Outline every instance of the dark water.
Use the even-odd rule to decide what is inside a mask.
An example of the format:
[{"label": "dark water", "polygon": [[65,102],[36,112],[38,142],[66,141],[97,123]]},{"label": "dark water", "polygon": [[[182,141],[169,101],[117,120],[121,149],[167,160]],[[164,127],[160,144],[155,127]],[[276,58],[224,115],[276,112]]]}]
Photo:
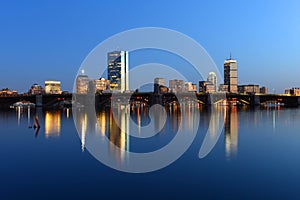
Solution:
[{"label": "dark water", "polygon": [[[110,168],[97,161],[85,147],[84,134],[88,134],[89,127],[88,122],[84,115],[77,115],[76,119],[81,129],[78,134],[75,127],[71,110],[47,111],[39,110],[31,111],[29,119],[27,110],[20,112],[15,110],[5,111],[0,111],[0,159],[0,199],[49,198],[97,198],[106,199],[110,198],[157,199],[181,199],[185,198],[204,199],[298,199],[300,194],[300,109],[276,108],[260,108],[254,109],[221,107],[220,111],[223,115],[224,128],[220,137],[212,151],[204,159],[199,159],[198,154],[210,121],[214,123],[210,110],[200,109],[200,118],[198,134],[189,149],[175,162],[163,169],[149,173],[135,174],[121,172]],[[103,134],[98,137],[108,137],[110,141],[121,149],[128,149],[135,152],[147,152],[161,148],[172,140],[180,123],[182,113],[173,111],[169,112],[165,126],[159,134],[144,141],[125,138],[116,124],[111,119],[111,111],[107,110],[97,113],[97,122],[101,124]],[[142,126],[150,123],[148,110],[135,110],[130,118]],[[127,156],[113,149],[110,155],[122,165]],[[33,124],[33,115],[38,115],[41,127],[38,132],[27,127]]]}]

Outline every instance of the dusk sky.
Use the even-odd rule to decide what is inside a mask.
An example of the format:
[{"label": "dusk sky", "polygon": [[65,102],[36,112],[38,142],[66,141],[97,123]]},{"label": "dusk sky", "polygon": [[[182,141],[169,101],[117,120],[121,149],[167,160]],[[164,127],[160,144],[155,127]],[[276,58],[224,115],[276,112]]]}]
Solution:
[{"label": "dusk sky", "polygon": [[141,27],[160,27],[172,29],[183,33],[194,39],[206,49],[222,73],[224,60],[232,53],[232,57],[238,61],[239,84],[246,84],[253,83],[268,87],[270,92],[283,93],[285,88],[294,87],[300,87],[300,2],[296,0],[292,1],[229,1],[118,1],[35,1],[0,1],[0,57],[1,61],[0,88],[8,87],[23,92],[27,91],[34,82],[44,85],[44,81],[48,79],[62,81],[62,90],[72,90],[74,80],[81,63],[91,50],[102,41],[115,34],[129,29]]}]

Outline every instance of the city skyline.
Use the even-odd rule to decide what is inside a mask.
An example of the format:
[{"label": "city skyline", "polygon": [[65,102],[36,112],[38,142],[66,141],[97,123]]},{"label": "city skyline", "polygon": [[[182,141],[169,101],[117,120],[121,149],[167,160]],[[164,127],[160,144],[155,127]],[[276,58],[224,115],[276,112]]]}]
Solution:
[{"label": "city skyline", "polygon": [[[117,10],[128,10],[127,14],[122,16],[127,23],[110,23],[114,15],[106,9],[113,6],[113,2],[90,2],[83,5],[78,2],[72,4],[65,2],[59,5],[43,2],[32,4],[28,2],[1,2],[1,40],[2,47],[0,52],[2,69],[5,73],[0,74],[0,88],[8,87],[23,92],[35,82],[40,83],[47,79],[52,80],[58,79],[62,81],[62,90],[71,91],[79,66],[90,51],[99,43],[112,35],[132,28],[148,26],[166,27],[183,33],[193,38],[203,46],[211,56],[220,71],[223,66],[224,56],[232,52],[234,58],[239,61],[240,83],[247,84],[251,83],[264,85],[276,93],[283,93],[286,88],[299,87],[300,83],[298,76],[300,59],[300,40],[299,11],[299,2],[293,1],[286,3],[282,1],[255,1],[243,3],[238,1],[214,2],[201,2],[195,1],[188,4],[182,4],[172,1],[172,9],[168,9],[171,2],[155,2],[134,3],[139,6],[131,6],[122,1]],[[224,14],[224,10],[227,6],[234,12]],[[81,15],[85,10],[90,15]]]},{"label": "city skyline", "polygon": [[[165,81],[169,81],[168,89],[171,92],[177,93],[178,88],[180,92],[189,91],[203,92],[207,93],[222,92],[243,93],[250,90],[253,93],[258,93],[267,94],[269,90],[263,85],[250,83],[246,84],[238,82],[238,73],[237,60],[232,58],[230,52],[230,57],[224,61],[223,71],[224,81],[223,83],[218,83],[215,72],[209,72],[206,79],[204,76],[202,80],[197,81],[199,84],[197,89],[196,82],[192,82],[189,80],[185,81],[180,79],[167,79],[164,77],[156,77],[153,81],[154,88],[150,89],[144,86],[133,89],[129,87],[129,78],[128,67],[129,59],[127,51],[115,51],[107,53],[107,80],[102,76],[98,77],[98,79],[92,79],[87,75],[85,73],[84,69],[77,75],[74,88],[70,91],[65,90],[61,90],[61,80],[44,80],[45,87],[44,88],[36,82],[32,84],[30,88],[24,92],[20,92],[9,87],[2,88],[1,91],[8,89],[13,92],[16,92],[20,94],[26,93],[33,94],[37,94],[33,91],[39,91],[39,95],[43,91],[47,94],[60,94],[62,91],[67,92],[73,92],[81,94],[89,93],[91,84],[93,85],[93,91],[95,92],[104,90],[125,92],[126,91],[134,91],[137,89],[146,88],[146,92],[155,92],[157,86],[167,86]],[[299,87],[290,87],[292,88],[287,88],[282,92],[276,94],[294,94],[299,95]],[[271,94],[275,94],[274,88],[270,93]],[[107,88],[105,89],[96,89],[98,88]],[[163,84],[159,84],[162,80]],[[190,83],[190,87],[186,85]],[[189,87],[194,89],[186,89]],[[49,85],[53,85],[50,88]]]},{"label": "city skyline", "polygon": [[0,124],[1,130],[0,149],[2,161],[0,167],[1,187],[1,199],[123,199],[273,199],[299,199],[300,135],[300,23],[300,0],[264,0],[242,1],[236,0],[218,1],[180,0],[124,1],[71,0],[63,1],[12,0],[0,2],[0,67]]}]

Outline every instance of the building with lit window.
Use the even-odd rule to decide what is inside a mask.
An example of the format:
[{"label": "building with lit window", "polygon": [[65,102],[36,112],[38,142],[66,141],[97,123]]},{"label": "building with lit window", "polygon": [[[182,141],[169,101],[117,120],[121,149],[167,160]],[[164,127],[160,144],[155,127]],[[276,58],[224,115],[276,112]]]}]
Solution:
[{"label": "building with lit window", "polygon": [[292,89],[287,89],[285,90],[285,94],[287,94],[295,96],[300,96],[300,88],[290,88]]},{"label": "building with lit window", "polygon": [[216,92],[215,89],[216,88],[214,84],[209,81],[199,81],[199,92],[202,93],[212,93]]},{"label": "building with lit window", "polygon": [[219,87],[219,92],[228,92],[228,85],[222,84],[220,84]]},{"label": "building with lit window", "polygon": [[107,56],[108,62],[108,79],[110,82],[110,90],[113,90],[123,92],[127,90],[129,90],[128,68],[128,52],[126,51],[115,51],[113,52],[109,52]]},{"label": "building with lit window", "polygon": [[94,80],[95,90],[95,92],[98,92],[108,90],[110,86],[110,81],[105,79],[106,78],[101,78],[98,80]]},{"label": "building with lit window", "polygon": [[87,94],[89,90],[89,82],[90,80],[88,76],[84,74],[84,70],[82,70],[81,74],[77,76],[76,81],[76,93],[79,94]]},{"label": "building with lit window", "polygon": [[260,89],[260,93],[263,94],[268,94],[268,88],[266,87],[261,87]]},{"label": "building with lit window", "polygon": [[38,84],[36,84],[36,83],[32,85],[28,92],[28,94],[32,95],[41,94],[45,91],[44,90],[43,87]]},{"label": "building with lit window", "polygon": [[239,85],[238,87],[238,91],[239,93],[250,94],[254,94],[259,93],[259,85],[250,84],[248,85]]},{"label": "building with lit window", "polygon": [[49,81],[45,81],[45,93],[48,94],[61,94],[61,82],[59,81],[53,81],[47,80]]},{"label": "building with lit window", "polygon": [[192,85],[194,93],[195,92],[197,91],[197,85],[193,83]]},{"label": "building with lit window", "polygon": [[167,88],[166,87],[166,79],[164,78],[155,78],[154,81],[154,93],[156,94],[161,93],[165,93]]},{"label": "building with lit window", "polygon": [[185,92],[196,92],[196,88],[195,87],[196,85],[191,82],[186,82],[185,85]]},{"label": "building with lit window", "polygon": [[210,72],[208,76],[207,81],[211,83],[213,86],[214,87],[213,90],[215,93],[217,90],[217,77],[215,73],[214,72]]},{"label": "building with lit window", "polygon": [[230,58],[225,61],[224,64],[224,85],[228,85],[228,91],[226,92],[237,93],[238,91],[238,76],[237,61],[231,58],[231,55]]},{"label": "building with lit window", "polygon": [[184,92],[184,82],[183,80],[179,80],[175,79],[176,80],[169,80],[169,86],[170,92],[177,93]]},{"label": "building with lit window", "polygon": [[11,90],[7,88],[3,88],[5,89],[0,90],[0,96],[17,96],[18,94],[19,93],[15,90]]}]

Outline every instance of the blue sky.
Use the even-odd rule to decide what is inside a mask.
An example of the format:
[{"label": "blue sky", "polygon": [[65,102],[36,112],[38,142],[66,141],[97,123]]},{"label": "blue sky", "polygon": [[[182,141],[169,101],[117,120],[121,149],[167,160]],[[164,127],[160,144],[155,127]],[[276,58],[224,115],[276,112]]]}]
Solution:
[{"label": "blue sky", "polygon": [[62,80],[62,89],[71,91],[78,68],[89,52],[98,44],[110,36],[125,30],[140,27],[151,26],[169,28],[183,33],[193,38],[204,47],[211,56],[220,70],[222,70],[224,60],[229,57],[229,52],[238,61],[239,73],[239,84],[254,83],[267,86],[271,92],[273,88],[278,93],[289,87],[300,87],[300,11],[300,2],[296,0],[292,1],[262,1],[256,0],[248,1],[162,1],[14,1],[0,1],[0,57],[1,61],[0,88],[7,87],[23,92],[27,90],[35,82],[42,84],[47,79]]}]

